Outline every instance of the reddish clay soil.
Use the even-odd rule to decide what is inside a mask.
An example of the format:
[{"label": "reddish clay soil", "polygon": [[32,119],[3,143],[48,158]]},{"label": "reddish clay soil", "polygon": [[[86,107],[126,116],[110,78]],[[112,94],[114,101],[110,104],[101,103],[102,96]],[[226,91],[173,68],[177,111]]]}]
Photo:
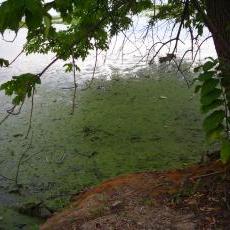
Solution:
[{"label": "reddish clay soil", "polygon": [[169,229],[187,230],[198,229],[230,229],[230,181],[229,166],[224,166],[219,160],[208,164],[196,165],[186,169],[163,172],[152,172],[136,173],[122,176],[106,181],[97,187],[88,190],[74,197],[70,205],[66,209],[47,220],[47,222],[41,226],[41,230],[95,230],[99,229],[108,230],[113,229],[119,230],[160,229],[164,230]]}]

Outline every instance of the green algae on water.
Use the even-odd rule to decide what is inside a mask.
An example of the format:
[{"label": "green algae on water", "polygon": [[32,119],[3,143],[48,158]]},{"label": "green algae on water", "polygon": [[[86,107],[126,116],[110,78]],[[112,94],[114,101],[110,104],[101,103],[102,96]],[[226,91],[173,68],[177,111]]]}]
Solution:
[{"label": "green algae on water", "polygon": [[[71,115],[72,97],[73,93],[71,90],[51,89],[45,85],[40,87],[35,98],[35,107],[30,138],[25,140],[21,134],[25,134],[28,126],[29,102],[26,106],[25,111],[17,117],[13,117],[2,125],[0,135],[0,160],[5,162],[1,167],[0,174],[10,178],[15,178],[17,165],[21,155],[32,139],[32,143],[20,168],[18,180],[23,186],[23,195],[43,200],[50,209],[54,210],[62,208],[66,205],[71,195],[111,177],[126,173],[142,171],[162,170],[182,167],[197,162],[204,149],[204,136],[202,130],[198,98],[193,95],[193,89],[187,89],[186,85],[174,76],[167,74],[157,80],[152,78],[123,79],[119,78],[109,81],[96,80],[88,90],[78,90],[76,100],[77,104],[74,115]],[[6,192],[11,181],[1,180],[2,187]]]}]

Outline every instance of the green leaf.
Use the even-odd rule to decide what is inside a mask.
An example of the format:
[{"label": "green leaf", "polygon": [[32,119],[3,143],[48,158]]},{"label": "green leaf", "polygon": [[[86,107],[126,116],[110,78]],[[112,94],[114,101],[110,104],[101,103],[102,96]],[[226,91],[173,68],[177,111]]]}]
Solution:
[{"label": "green leaf", "polygon": [[204,72],[200,74],[198,78],[200,82],[201,81],[205,81],[211,79],[216,73],[216,71],[207,71],[209,72]]},{"label": "green leaf", "polygon": [[10,95],[8,96],[14,95],[14,99],[13,97],[12,102],[14,105],[18,105],[25,100],[26,97],[30,97],[32,93],[32,90],[35,89],[36,84],[40,84],[41,83],[40,78],[36,75],[28,73],[17,76],[13,76],[11,80],[5,83],[0,86],[0,90],[4,90],[6,95]]},{"label": "green leaf", "polygon": [[208,80],[203,83],[201,90],[201,95],[205,95],[208,94],[215,89],[216,89],[215,87],[219,84],[219,80],[218,79],[214,79],[212,78]]},{"label": "green leaf", "polygon": [[219,140],[222,138],[222,135],[225,129],[223,125],[221,125],[215,128],[215,129],[210,131],[206,133],[206,136],[209,141],[209,142],[213,143],[211,142]]},{"label": "green leaf", "polygon": [[217,64],[218,63],[218,59],[214,59],[214,58],[210,56],[205,58],[206,59],[212,60],[211,61],[216,63]]},{"label": "green leaf", "polygon": [[71,72],[73,69],[73,64],[71,63],[66,63],[66,65],[65,63],[63,67],[66,67],[65,72]]},{"label": "green leaf", "polygon": [[217,110],[215,111],[205,118],[204,122],[203,123],[204,130],[208,133],[209,132],[216,129],[217,128],[221,125],[222,125],[223,121],[225,117],[225,112],[222,110]]},{"label": "green leaf", "polygon": [[201,65],[199,66],[195,68],[194,69],[195,74],[196,73],[200,71],[203,66],[204,65]]},{"label": "green leaf", "polygon": [[0,67],[8,67],[9,65],[9,61],[4,59],[0,58]]},{"label": "green leaf", "polygon": [[56,0],[55,2],[56,10],[60,12],[61,14],[62,19],[66,22],[69,23],[73,20],[72,19],[70,12],[72,12],[73,8],[72,0]]},{"label": "green leaf", "polygon": [[224,100],[220,99],[218,99],[214,100],[211,104],[207,105],[202,105],[201,108],[202,113],[207,113],[214,109],[215,109],[221,106],[224,106]]},{"label": "green leaf", "polygon": [[32,30],[38,28],[40,25],[41,27],[43,16],[43,10],[41,2],[38,0],[25,0],[25,12],[26,20],[25,18],[26,24],[29,30]]},{"label": "green leaf", "polygon": [[224,164],[229,163],[230,161],[230,142],[229,140],[225,140],[222,142],[221,153],[221,159]]},{"label": "green leaf", "polygon": [[202,95],[200,101],[202,105],[208,105],[212,104],[215,100],[219,99],[222,94],[222,90],[220,89],[215,88],[213,91],[208,94],[204,95]]},{"label": "green leaf", "polygon": [[6,29],[10,29],[16,32],[18,31],[20,23],[24,14],[24,1],[7,0],[0,4],[0,32],[3,33]]},{"label": "green leaf", "polygon": [[216,64],[216,62],[210,61],[206,62],[203,66],[203,69],[205,72],[211,70]]}]

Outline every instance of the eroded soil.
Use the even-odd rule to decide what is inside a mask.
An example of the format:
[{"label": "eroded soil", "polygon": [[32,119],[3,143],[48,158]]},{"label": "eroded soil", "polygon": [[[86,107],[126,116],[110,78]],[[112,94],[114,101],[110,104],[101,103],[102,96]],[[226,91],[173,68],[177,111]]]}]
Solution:
[{"label": "eroded soil", "polygon": [[215,161],[200,165],[196,165],[186,169],[163,172],[149,172],[137,173],[121,176],[111,180],[106,181],[97,187],[90,189],[79,194],[74,197],[70,205],[63,211],[56,214],[40,227],[43,230],[80,229],[84,230],[103,229],[115,229],[119,230],[132,229],[204,229],[229,229],[230,223],[230,213],[229,209],[230,193],[230,184],[229,167],[223,165],[219,161]]}]

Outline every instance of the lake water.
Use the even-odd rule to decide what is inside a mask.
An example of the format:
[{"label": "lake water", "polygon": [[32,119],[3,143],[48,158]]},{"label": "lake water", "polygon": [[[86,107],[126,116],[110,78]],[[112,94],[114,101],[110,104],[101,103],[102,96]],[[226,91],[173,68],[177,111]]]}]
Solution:
[{"label": "lake water", "polygon": [[[136,17],[132,28],[125,32],[125,35],[121,34],[111,40],[110,49],[106,52],[101,52],[98,57],[95,77],[101,77],[108,78],[113,74],[138,74],[143,68],[147,71],[151,71],[154,67],[147,64],[154,54],[154,49],[152,49],[148,57],[147,55],[152,46],[153,42],[166,41],[171,32],[170,27],[166,22],[162,22],[157,25],[155,29],[151,29],[146,35],[148,20],[144,17]],[[0,74],[0,83],[11,78],[12,75],[18,75],[27,72],[38,73],[54,58],[54,54],[50,53],[46,55],[35,54],[27,56],[23,54],[13,65],[6,69],[1,69]],[[42,80],[45,84],[52,83],[51,86],[58,87],[69,86],[72,81],[72,73],[65,73],[63,66],[66,63],[60,61],[51,66],[51,67],[42,78]],[[18,33],[16,40],[11,44],[0,39],[0,57],[10,60],[13,60],[21,50],[26,41],[27,29],[21,29]],[[77,73],[77,82],[81,84],[92,77],[95,64],[96,51],[92,51],[88,58],[83,62],[77,59],[76,64],[80,67],[81,71]],[[211,38],[202,45],[201,52],[198,52],[197,61],[202,60],[206,57],[213,56],[217,56]],[[182,32],[181,39],[177,53],[178,59],[183,55],[185,50],[190,49],[190,38],[188,33]],[[14,32],[6,31],[4,35],[4,39],[11,40],[14,36]],[[159,53],[158,57],[164,55],[169,52],[169,46],[167,46]],[[209,33],[205,30],[205,36],[195,45],[195,49]],[[184,60],[189,60],[192,54],[188,53]],[[64,28],[60,25],[55,25],[59,30]],[[160,43],[155,49],[155,50],[161,46]],[[175,29],[174,35],[177,31]],[[173,48],[173,42],[171,46]]]},{"label": "lake water", "polygon": [[[132,81],[113,81],[105,83],[105,90],[95,89],[77,92],[76,111],[74,115],[70,115],[72,104],[73,89],[65,90],[61,88],[72,86],[73,78],[72,73],[65,73],[63,66],[64,62],[58,60],[42,77],[42,85],[38,87],[35,98],[35,104],[31,132],[28,139],[23,138],[29,125],[30,99],[26,102],[21,114],[8,119],[0,128],[0,228],[7,229],[20,229],[21,223],[31,227],[36,220],[20,215],[10,208],[27,202],[45,200],[46,205],[54,209],[62,208],[68,201],[68,193],[75,193],[86,187],[97,184],[104,179],[128,172],[150,170],[160,170],[175,167],[179,167],[197,161],[204,148],[204,142],[197,98],[192,99],[193,91],[188,89],[180,82],[173,80],[171,73],[167,73],[168,80],[158,81],[145,79],[139,83],[137,78]],[[146,18],[135,18],[135,34],[133,28],[126,32],[128,39],[122,34],[112,40],[109,51],[99,54],[95,77],[109,80],[113,76],[137,76],[142,77],[148,75],[161,79],[160,75],[157,71],[157,65],[150,66],[144,56],[146,52],[152,45],[152,35],[158,32],[160,41],[165,35],[165,31],[159,28],[148,34],[144,42],[141,38],[146,24]],[[0,68],[0,83],[7,81],[14,75],[31,72],[39,73],[52,59],[55,55],[51,53],[46,55],[35,54],[27,56],[22,55],[10,68]],[[15,41],[11,44],[0,39],[0,57],[11,60],[20,52],[26,40],[27,29],[21,29]],[[81,86],[92,77],[95,63],[95,50],[83,63],[80,59],[77,63],[81,69],[77,76],[77,81]],[[28,151],[20,168],[18,180],[23,185],[22,194],[9,193],[13,188],[19,160],[23,153],[28,147]],[[4,117],[7,109],[11,107],[10,98],[6,97],[0,91],[0,119]],[[210,39],[203,47],[198,59],[203,59],[208,56],[215,56],[215,50]],[[182,39],[185,43],[178,51],[179,56],[189,45],[188,34],[183,34]],[[4,34],[7,39],[13,38],[13,34],[8,31]],[[166,48],[158,55],[163,55],[168,52]],[[65,195],[52,200],[57,194]],[[56,26],[62,29],[61,25]]]}]

